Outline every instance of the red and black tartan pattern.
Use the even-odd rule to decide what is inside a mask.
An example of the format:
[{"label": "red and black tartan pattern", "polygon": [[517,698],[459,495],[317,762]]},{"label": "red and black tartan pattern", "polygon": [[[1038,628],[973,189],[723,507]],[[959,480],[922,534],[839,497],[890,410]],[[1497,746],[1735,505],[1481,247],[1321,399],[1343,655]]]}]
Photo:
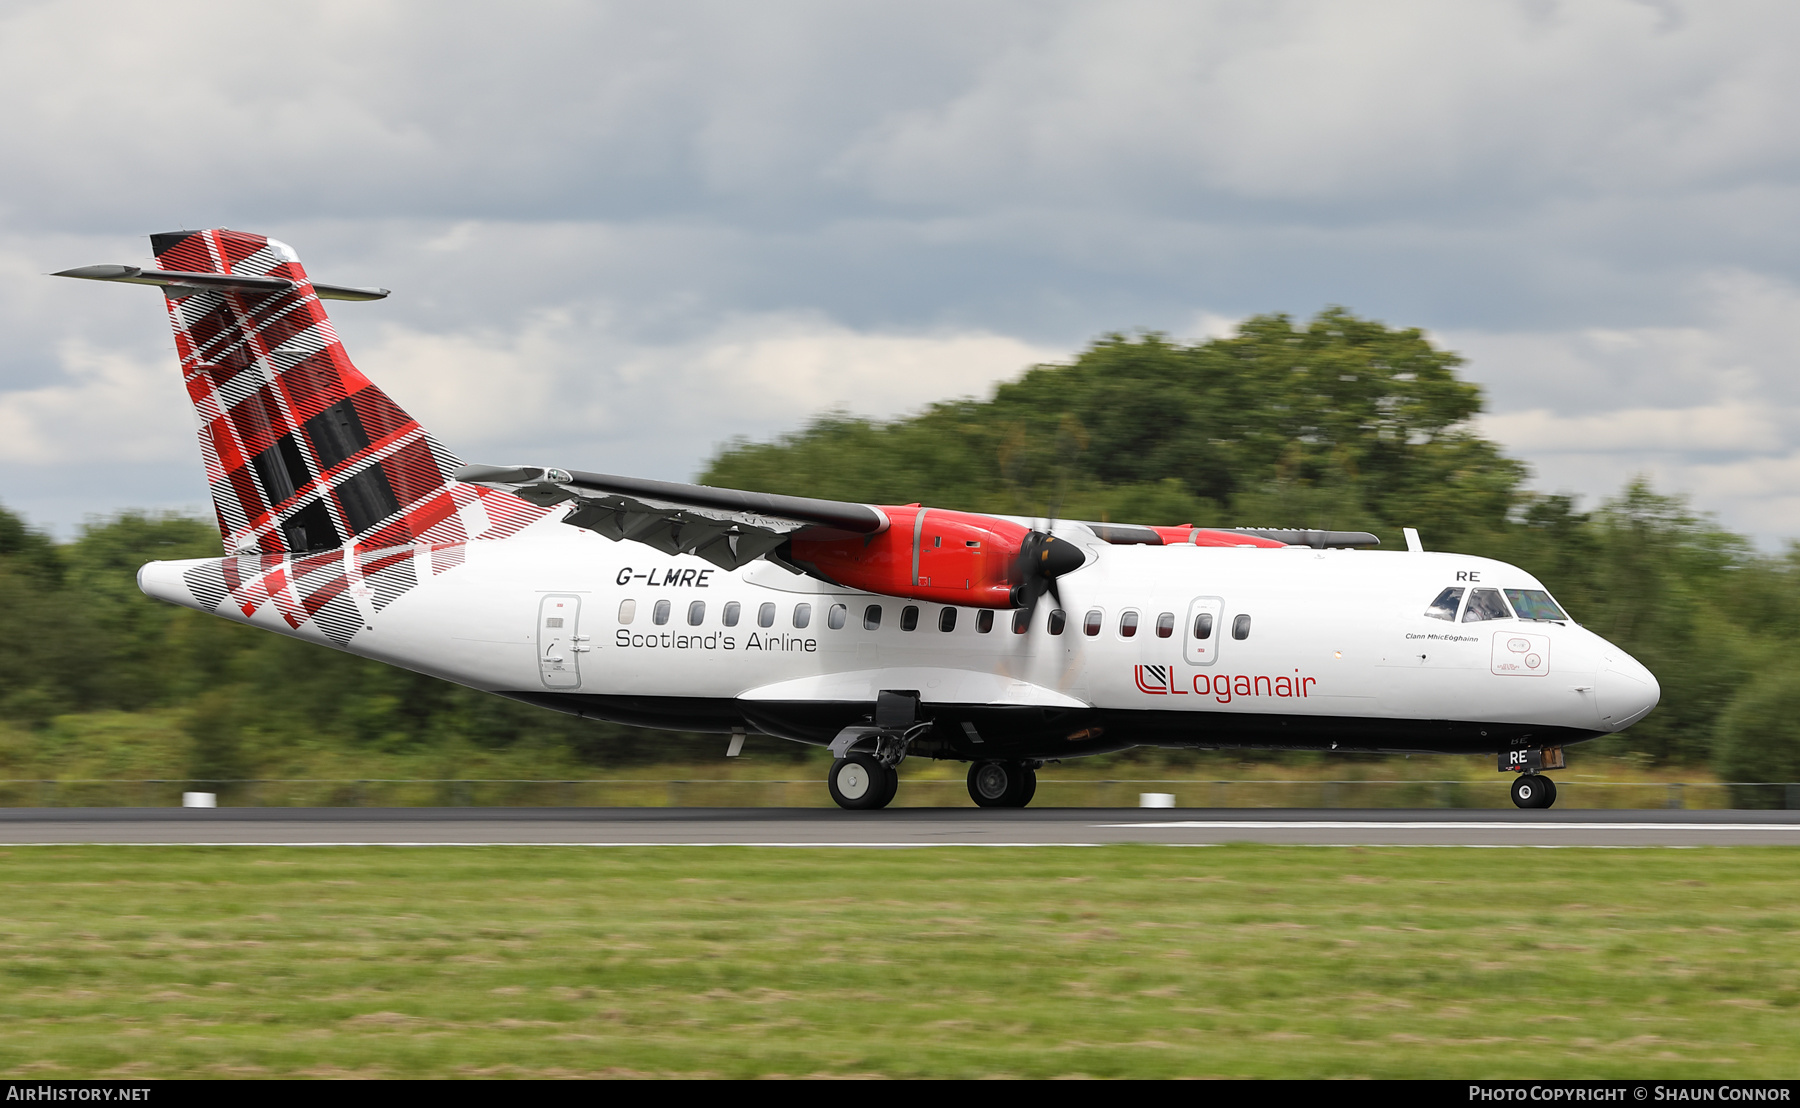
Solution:
[{"label": "red and black tartan pattern", "polygon": [[359,580],[390,604],[400,579],[418,580],[405,551],[375,570],[363,568],[366,554],[416,545],[440,549],[470,540],[506,538],[547,512],[499,490],[454,481],[459,460],[352,365],[296,256],[285,245],[258,235],[217,229],[151,236],[159,265],[167,270],[286,278],[294,285],[281,291],[168,289],[167,304],[187,390],[199,421],[199,441],[227,556],[213,569],[189,571],[196,598],[218,610],[228,593],[247,616],[272,601],[294,628],[311,620],[334,641],[345,641],[365,624],[347,591]]},{"label": "red and black tartan pattern", "polygon": [[[415,545],[364,552],[349,548],[301,557],[281,555],[239,556],[205,561],[184,572],[184,580],[196,601],[216,612],[224,610],[228,600],[248,619],[265,604],[272,604],[289,626],[297,630],[309,622],[325,637],[340,646],[348,643],[377,614],[417,584],[422,577],[439,574],[462,563],[463,543],[437,546]],[[458,552],[455,558],[444,557],[449,548]]]}]

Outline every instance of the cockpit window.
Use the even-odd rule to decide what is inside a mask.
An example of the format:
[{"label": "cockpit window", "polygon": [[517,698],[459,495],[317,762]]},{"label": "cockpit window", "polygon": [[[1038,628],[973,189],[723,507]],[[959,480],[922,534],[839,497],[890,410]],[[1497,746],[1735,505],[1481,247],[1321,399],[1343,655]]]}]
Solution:
[{"label": "cockpit window", "polygon": [[1510,618],[1511,614],[1498,590],[1482,588],[1472,590],[1467,606],[1462,617],[1462,622],[1466,623]]},{"label": "cockpit window", "polygon": [[1450,587],[1445,589],[1433,600],[1423,614],[1428,617],[1454,622],[1465,590],[1460,587]]},{"label": "cockpit window", "polygon": [[1545,620],[1566,621],[1568,617],[1544,590],[1506,589],[1505,594],[1519,618],[1529,620]]}]

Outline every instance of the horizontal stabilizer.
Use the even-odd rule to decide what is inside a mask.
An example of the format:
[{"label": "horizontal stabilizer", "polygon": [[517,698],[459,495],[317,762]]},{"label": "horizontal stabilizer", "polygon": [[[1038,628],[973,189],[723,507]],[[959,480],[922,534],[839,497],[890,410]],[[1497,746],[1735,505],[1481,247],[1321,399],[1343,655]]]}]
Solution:
[{"label": "horizontal stabilizer", "polygon": [[[295,288],[297,282],[274,276],[147,270],[128,265],[104,264],[86,266],[57,272],[51,275],[81,279],[160,286],[175,291],[230,290],[254,292],[280,292]],[[329,285],[312,281],[312,289],[320,299],[358,301],[380,300],[391,294],[388,289]]]}]

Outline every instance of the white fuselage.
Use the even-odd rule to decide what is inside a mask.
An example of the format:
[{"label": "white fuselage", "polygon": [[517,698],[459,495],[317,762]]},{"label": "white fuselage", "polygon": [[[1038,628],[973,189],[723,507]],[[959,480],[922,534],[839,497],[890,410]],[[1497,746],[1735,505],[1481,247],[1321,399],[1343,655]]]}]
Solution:
[{"label": "white fuselage", "polygon": [[[756,706],[868,705],[880,690],[916,690],[923,706],[1097,710],[1111,719],[1156,718],[1164,741],[1180,741],[1182,713],[1193,716],[1195,745],[1234,745],[1207,737],[1225,717],[1279,716],[1294,745],[1323,745],[1306,721],[1450,721],[1558,729],[1567,741],[1623,728],[1649,711],[1660,693],[1654,677],[1624,652],[1575,623],[1505,619],[1457,623],[1423,614],[1446,586],[1542,589],[1532,576],[1503,562],[1446,553],[1109,545],[1072,526],[1058,533],[1086,549],[1089,564],[1059,579],[1062,632],[1050,633],[1056,602],[1045,596],[1024,633],[1015,633],[1013,612],[954,608],[839,588],[762,561],[728,572],[692,556],[665,556],[639,543],[614,541],[546,519],[505,541],[468,542],[456,564],[434,571],[431,549],[413,553],[417,583],[378,609],[379,590],[354,575],[347,590],[365,625],[342,648],[367,657],[489,691],[607,716],[606,704],[707,703],[728,709],[678,725],[698,728]],[[294,628],[273,601],[251,611],[230,599],[216,609],[196,596],[184,576],[197,562],[157,562],[142,568],[139,585],[152,596],[314,641],[328,641],[308,622]],[[1212,615],[1208,639],[1194,635],[1199,614]],[[1396,738],[1388,748],[1431,748],[1431,744]]]}]

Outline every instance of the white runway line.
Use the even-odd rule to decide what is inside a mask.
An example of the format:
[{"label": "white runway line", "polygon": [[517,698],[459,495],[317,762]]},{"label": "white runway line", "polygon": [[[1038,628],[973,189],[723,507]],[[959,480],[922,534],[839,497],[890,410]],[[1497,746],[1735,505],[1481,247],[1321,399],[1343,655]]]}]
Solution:
[{"label": "white runway line", "polygon": [[1522,823],[1474,822],[1304,821],[1172,821],[1099,824],[1093,826],[1103,828],[1242,830],[1308,830],[1312,829],[1405,831],[1420,830],[1498,831],[1512,833],[1539,831],[1778,831],[1800,833],[1800,824],[1614,823]]}]

